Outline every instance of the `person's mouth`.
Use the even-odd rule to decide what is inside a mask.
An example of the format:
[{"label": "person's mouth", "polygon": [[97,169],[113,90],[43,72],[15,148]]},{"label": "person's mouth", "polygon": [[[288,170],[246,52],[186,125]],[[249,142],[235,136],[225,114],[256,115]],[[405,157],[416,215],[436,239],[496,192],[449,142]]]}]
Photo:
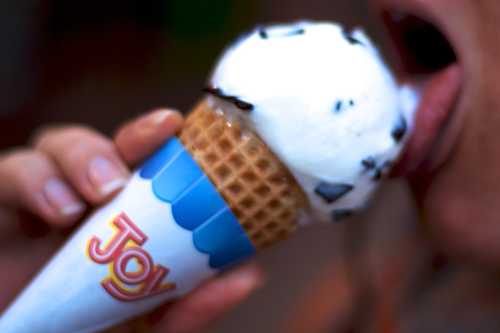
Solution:
[{"label": "person's mouth", "polygon": [[422,97],[417,110],[413,131],[408,140],[403,156],[393,171],[393,176],[405,176],[421,170],[430,171],[442,165],[448,158],[458,135],[460,124],[456,110],[462,86],[462,66],[460,62],[460,56],[457,52],[449,35],[440,19],[431,14],[426,1],[412,0],[379,0],[377,4],[394,50],[396,61],[395,69],[400,81],[418,86]]}]

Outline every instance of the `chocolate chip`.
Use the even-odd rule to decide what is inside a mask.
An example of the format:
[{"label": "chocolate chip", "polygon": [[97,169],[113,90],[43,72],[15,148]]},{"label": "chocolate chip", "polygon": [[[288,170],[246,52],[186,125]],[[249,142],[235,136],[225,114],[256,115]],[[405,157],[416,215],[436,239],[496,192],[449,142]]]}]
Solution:
[{"label": "chocolate chip", "polygon": [[305,34],[305,29],[301,28],[297,29],[296,30],[289,33],[288,32],[288,36],[294,36],[301,35]]},{"label": "chocolate chip", "polygon": [[376,160],[372,157],[370,157],[365,159],[361,162],[364,168],[368,170],[372,170],[376,168],[377,164]]},{"label": "chocolate chip", "polygon": [[405,136],[408,129],[408,127],[406,119],[402,116],[401,115],[398,121],[398,122],[393,130],[391,134],[395,141],[399,143],[400,142],[401,142],[404,137]]},{"label": "chocolate chip", "polygon": [[383,170],[382,168],[378,168],[375,172],[373,178],[374,181],[380,181],[382,179],[383,175]]},{"label": "chocolate chip", "polygon": [[347,184],[330,184],[325,182],[321,182],[315,189],[315,193],[322,198],[325,202],[329,204],[333,203],[341,198],[353,190],[354,186]]},{"label": "chocolate chip", "polygon": [[353,210],[347,209],[337,209],[339,210],[334,210],[332,213],[332,218],[333,222],[340,222],[344,220],[353,216],[355,212]]},{"label": "chocolate chip", "polygon": [[269,37],[268,33],[267,32],[264,28],[259,28],[258,32],[260,37],[263,39],[268,39]]},{"label": "chocolate chip", "polygon": [[342,110],[343,102],[341,101],[337,101],[335,105],[335,112],[338,113]]},{"label": "chocolate chip", "polygon": [[341,101],[343,100],[339,100],[335,103],[334,108],[334,112],[336,113],[340,113],[348,103],[349,107],[354,107],[355,103],[352,99],[347,102]]},{"label": "chocolate chip", "polygon": [[353,45],[360,45],[364,46],[364,43],[354,37],[353,38],[352,32],[348,31],[349,30],[344,30],[343,33],[344,38],[350,43]]}]

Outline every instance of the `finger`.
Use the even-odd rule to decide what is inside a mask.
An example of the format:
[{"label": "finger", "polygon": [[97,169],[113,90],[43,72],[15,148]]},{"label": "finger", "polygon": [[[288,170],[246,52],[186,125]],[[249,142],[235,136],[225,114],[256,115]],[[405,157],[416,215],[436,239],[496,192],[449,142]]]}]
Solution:
[{"label": "finger", "polygon": [[153,322],[157,321],[153,326],[153,332],[162,333],[189,333],[196,332],[212,323],[215,319],[241,302],[246,298],[263,283],[263,273],[255,264],[250,264],[231,272],[224,276],[209,281],[186,297],[177,302],[158,311],[152,316]]},{"label": "finger", "polygon": [[54,162],[44,154],[39,152],[27,150],[23,151],[15,151],[0,159],[0,178],[2,182],[0,192],[0,205],[24,209],[31,213],[36,215],[51,225],[63,227],[75,222],[85,210],[85,205],[72,188],[65,181]]},{"label": "finger", "polygon": [[37,137],[34,144],[36,149],[49,155],[54,159],[70,183],[85,199],[93,204],[98,204],[107,200],[125,185],[129,176],[128,170],[115,148],[111,140],[90,129],[81,127],[66,127],[62,128],[45,130]]},{"label": "finger", "polygon": [[179,112],[171,110],[164,109],[155,111],[146,115],[123,126],[117,133],[114,140],[117,148],[126,162],[130,165],[135,165],[139,163],[161,146],[165,141],[176,133],[182,125],[183,121],[183,117]]}]

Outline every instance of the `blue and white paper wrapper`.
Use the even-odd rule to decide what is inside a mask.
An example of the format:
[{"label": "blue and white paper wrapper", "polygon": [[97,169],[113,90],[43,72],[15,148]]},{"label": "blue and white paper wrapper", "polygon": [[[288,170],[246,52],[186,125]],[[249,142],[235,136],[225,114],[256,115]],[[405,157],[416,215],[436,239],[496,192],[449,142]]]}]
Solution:
[{"label": "blue and white paper wrapper", "polygon": [[87,333],[99,331],[149,311],[163,303],[181,297],[196,287],[204,280],[215,275],[221,270],[254,254],[255,249],[239,222],[217,190],[178,139],[172,139],[135,174],[126,188],[110,203],[96,212],[67,243],[30,284],[0,318],[0,333]]}]

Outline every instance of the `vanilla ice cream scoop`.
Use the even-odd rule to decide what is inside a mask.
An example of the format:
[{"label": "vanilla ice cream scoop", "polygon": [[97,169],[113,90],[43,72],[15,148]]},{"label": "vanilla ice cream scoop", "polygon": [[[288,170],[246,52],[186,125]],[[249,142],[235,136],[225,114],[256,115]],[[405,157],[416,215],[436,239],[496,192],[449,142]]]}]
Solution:
[{"label": "vanilla ice cream scoop", "polygon": [[225,52],[216,67],[207,90],[212,96],[212,103],[224,105],[223,110],[231,117],[237,117],[246,126],[257,133],[289,169],[303,189],[309,200],[309,205],[315,218],[328,221],[340,219],[363,207],[371,194],[398,158],[412,125],[414,110],[418,100],[417,93],[408,87],[399,86],[368,37],[360,30],[349,32],[339,25],[330,23],[301,22],[293,25],[279,25],[258,29],[242,38]]}]

